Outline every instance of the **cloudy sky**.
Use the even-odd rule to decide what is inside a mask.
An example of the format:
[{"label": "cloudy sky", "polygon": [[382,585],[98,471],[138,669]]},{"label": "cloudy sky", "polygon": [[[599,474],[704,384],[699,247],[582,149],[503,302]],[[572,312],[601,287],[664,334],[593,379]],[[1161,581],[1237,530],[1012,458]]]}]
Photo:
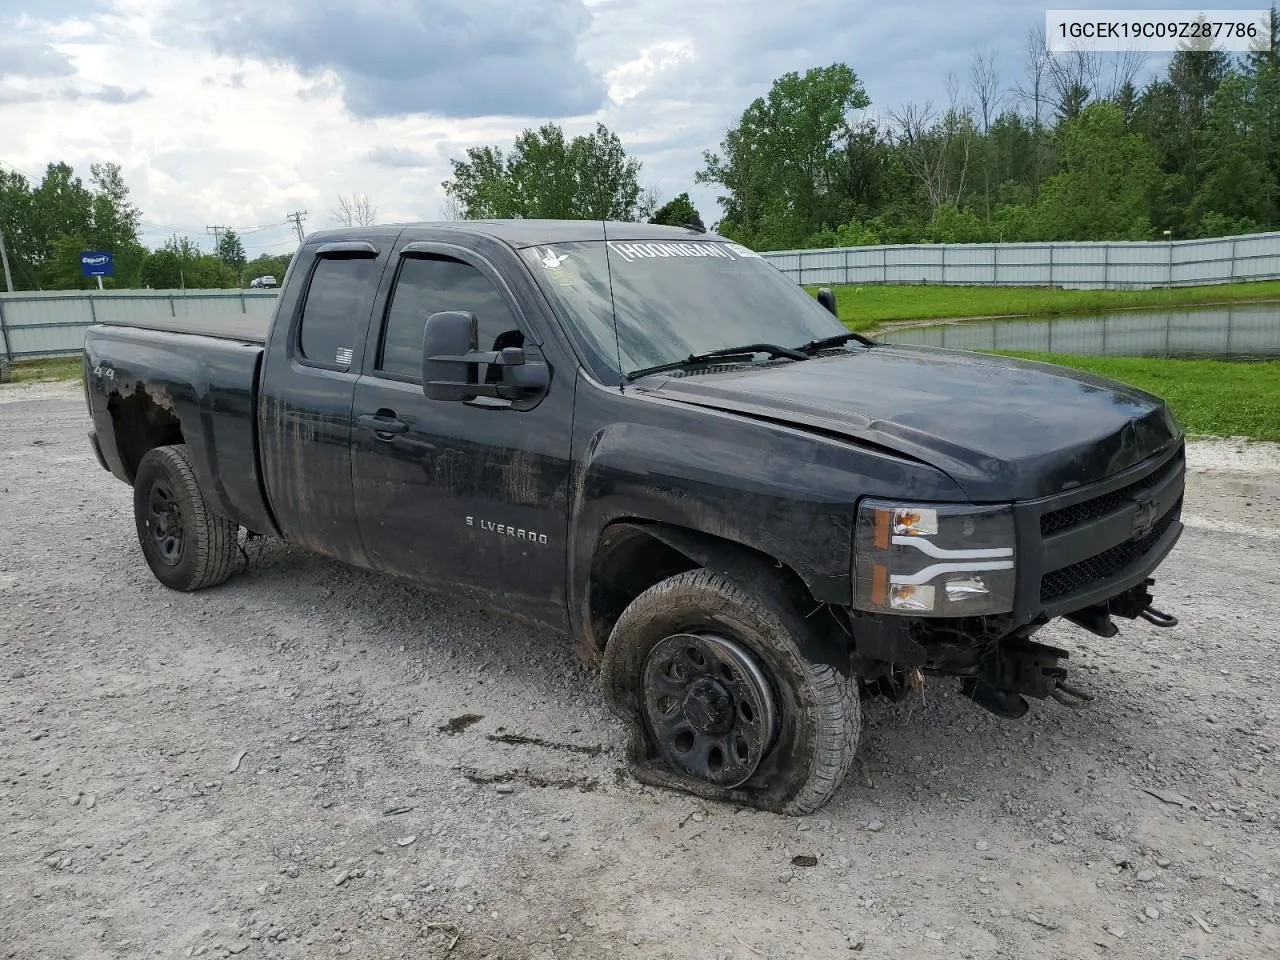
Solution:
[{"label": "cloudy sky", "polygon": [[[155,245],[175,230],[210,245],[206,225],[240,228],[250,255],[291,249],[285,213],[306,209],[308,230],[330,226],[337,193],[364,192],[374,200],[380,221],[439,218],[450,159],[476,143],[506,144],[523,128],[553,119],[575,134],[603,120],[643,162],[642,180],[665,200],[688,189],[708,222],[718,219],[714,190],[692,183],[704,148],[715,148],[727,126],[782,73],[843,60],[855,68],[878,112],[910,100],[943,102],[949,71],[964,85],[975,49],[994,50],[1006,88],[1020,81],[1027,31],[1043,21],[1044,9],[1021,0],[912,0],[891,5],[853,0],[258,0],[0,0],[0,163],[36,176],[50,160],[66,160],[87,178],[89,162],[120,162],[145,220],[144,241]],[[1158,6],[1129,0],[1124,7]]]}]

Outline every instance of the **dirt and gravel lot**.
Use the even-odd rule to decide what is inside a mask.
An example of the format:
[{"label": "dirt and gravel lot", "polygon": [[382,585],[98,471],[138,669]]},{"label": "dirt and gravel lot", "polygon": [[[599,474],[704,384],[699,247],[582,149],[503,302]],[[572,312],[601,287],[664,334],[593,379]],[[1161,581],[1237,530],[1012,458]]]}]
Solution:
[{"label": "dirt and gravel lot", "polygon": [[1139,621],[1109,641],[1057,624],[1041,636],[1071,649],[1074,680],[1098,699],[1083,711],[1038,701],[1024,721],[1001,721],[957,697],[952,683],[934,681],[916,701],[869,704],[860,763],[834,803],[806,820],[742,810],[640,787],[622,770],[621,733],[567,639],[276,544],[250,548],[250,572],[205,594],[175,595],[154,582],[135,545],[129,491],[92,461],[78,384],[0,389],[0,957],[755,958],[1259,958],[1280,956],[1280,670],[1280,449],[1225,441],[1192,445],[1185,536],[1161,574],[1158,598],[1182,623],[1164,632]]}]

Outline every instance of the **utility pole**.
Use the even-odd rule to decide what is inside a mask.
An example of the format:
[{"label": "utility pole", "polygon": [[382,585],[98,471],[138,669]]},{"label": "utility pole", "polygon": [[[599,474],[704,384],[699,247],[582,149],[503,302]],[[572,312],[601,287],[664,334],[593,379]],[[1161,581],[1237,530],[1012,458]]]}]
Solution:
[{"label": "utility pole", "polygon": [[14,290],[7,252],[5,245],[3,233],[0,231],[0,261],[3,265],[3,269],[6,287],[7,292],[12,293]]},{"label": "utility pole", "polygon": [[290,214],[286,214],[286,219],[292,222],[297,233],[299,243],[303,242],[305,238],[302,223],[303,219],[307,217],[307,211],[304,210],[300,211],[296,211]]},{"label": "utility pole", "polygon": [[207,232],[213,236],[214,242],[214,254],[217,255],[220,247],[220,240],[222,235],[229,231],[229,227],[218,225],[206,227]]}]

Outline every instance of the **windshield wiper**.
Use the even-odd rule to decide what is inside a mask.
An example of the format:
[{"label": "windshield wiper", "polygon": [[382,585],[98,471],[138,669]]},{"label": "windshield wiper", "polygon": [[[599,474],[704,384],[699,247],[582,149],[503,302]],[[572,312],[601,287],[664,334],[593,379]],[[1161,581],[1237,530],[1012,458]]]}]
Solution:
[{"label": "windshield wiper", "polygon": [[801,349],[785,347],[773,344],[755,343],[692,354],[685,358],[631,371],[626,376],[629,381],[654,373],[680,369],[705,363],[714,360],[748,359],[756,353],[767,353],[771,358],[782,357],[798,361],[810,359],[808,354]]},{"label": "windshield wiper", "polygon": [[824,349],[840,346],[854,339],[867,346],[875,346],[875,341],[856,333],[848,332],[842,334],[816,339],[793,349],[808,354]]}]

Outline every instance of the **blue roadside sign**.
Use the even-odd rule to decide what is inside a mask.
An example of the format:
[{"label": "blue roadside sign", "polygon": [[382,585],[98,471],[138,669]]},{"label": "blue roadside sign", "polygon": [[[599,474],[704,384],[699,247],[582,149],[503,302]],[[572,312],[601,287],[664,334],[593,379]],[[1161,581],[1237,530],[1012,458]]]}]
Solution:
[{"label": "blue roadside sign", "polygon": [[82,251],[81,256],[82,273],[86,276],[113,276],[113,260],[111,251],[99,250]]}]

